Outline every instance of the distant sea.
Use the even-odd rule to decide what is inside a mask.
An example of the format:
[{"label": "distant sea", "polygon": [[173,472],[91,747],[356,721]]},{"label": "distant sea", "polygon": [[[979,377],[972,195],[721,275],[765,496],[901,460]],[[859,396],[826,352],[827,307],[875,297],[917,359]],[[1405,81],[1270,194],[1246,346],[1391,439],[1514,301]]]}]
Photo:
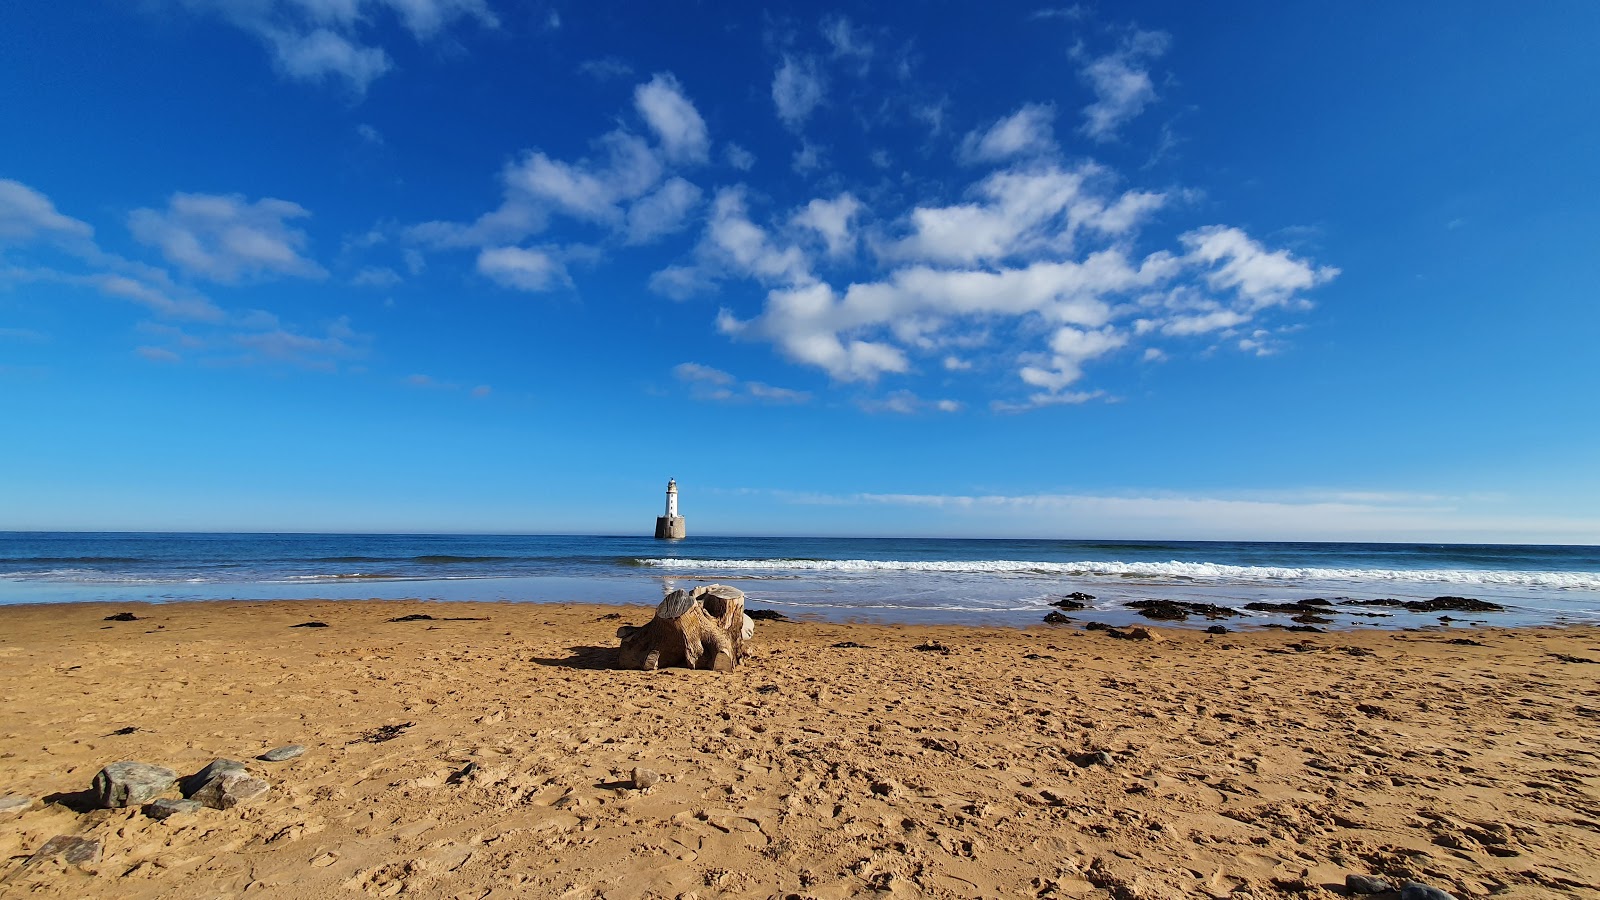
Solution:
[{"label": "distant sea", "polygon": [[[1120,624],[1145,621],[1127,603],[1158,598],[1237,608],[1242,616],[1218,621],[1234,628],[1290,623],[1290,613],[1243,610],[1245,604],[1323,599],[1334,623],[1323,627],[1408,627],[1475,623],[1506,624],[1600,623],[1600,547],[1588,546],[744,537],[697,537],[669,543],[644,537],[570,536],[0,532],[0,604],[100,601],[176,602],[209,599],[377,598],[461,601],[655,603],[670,589],[717,581],[741,587],[753,607],[772,608],[795,618],[849,621],[1023,625],[1039,623],[1053,600],[1077,591],[1094,597],[1073,619]],[[1506,607],[1502,612],[1423,612],[1351,601],[1421,601],[1440,596],[1476,598]],[[1195,615],[1185,624],[1194,628],[1215,624]]]}]

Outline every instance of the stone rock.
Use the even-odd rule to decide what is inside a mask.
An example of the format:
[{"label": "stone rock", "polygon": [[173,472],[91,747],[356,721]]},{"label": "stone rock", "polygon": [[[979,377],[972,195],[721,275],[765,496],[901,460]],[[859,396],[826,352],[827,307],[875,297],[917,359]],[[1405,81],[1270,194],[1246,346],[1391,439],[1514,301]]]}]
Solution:
[{"label": "stone rock", "polygon": [[1072,621],[1069,617],[1060,612],[1052,611],[1045,615],[1043,621],[1052,624],[1066,624]]},{"label": "stone rock", "polygon": [[152,819],[163,820],[175,815],[193,813],[204,808],[203,804],[197,800],[189,799],[162,798],[145,805],[143,812]]},{"label": "stone rock", "polygon": [[31,808],[34,799],[23,795],[9,794],[0,797],[0,817],[19,814]]},{"label": "stone rock", "polygon": [[632,770],[630,775],[632,786],[636,789],[643,790],[652,787],[662,781],[659,773],[649,769],[636,767]]},{"label": "stone rock", "polygon": [[1206,628],[1206,633],[1220,635],[1229,633],[1229,629],[1227,627],[1220,625],[1214,625]]},{"label": "stone rock", "polygon": [[1168,600],[1144,600],[1127,603],[1126,606],[1139,610],[1141,615],[1151,619],[1175,621],[1185,621],[1190,614],[1200,615],[1210,619],[1229,617],[1240,615],[1236,610],[1214,604]]},{"label": "stone rock", "polygon": [[1387,880],[1379,877],[1357,874],[1348,874],[1345,880],[1345,886],[1347,891],[1354,894],[1372,894],[1388,892],[1394,889]]},{"label": "stone rock", "polygon": [[185,797],[190,797],[207,784],[225,772],[233,771],[243,773],[247,771],[244,763],[236,760],[219,758],[209,764],[198,772],[182,779],[180,785],[180,791]]},{"label": "stone rock", "polygon": [[104,617],[103,621],[116,621],[121,622],[132,621],[136,621],[140,618],[129,612],[123,612]]},{"label": "stone rock", "polygon": [[111,764],[98,772],[93,780],[92,787],[98,806],[102,808],[121,808],[140,805],[170,790],[178,779],[178,774],[171,769],[132,761],[124,761]]},{"label": "stone rock", "polygon": [[1136,626],[1128,630],[1125,635],[1128,639],[1139,640],[1144,640],[1154,642],[1160,642],[1164,640],[1160,633],[1154,630],[1140,626]]},{"label": "stone rock", "polygon": [[325,628],[330,626],[327,623],[319,621],[309,621],[290,626],[292,628]]},{"label": "stone rock", "polygon": [[214,809],[225,810],[259,797],[270,791],[270,784],[243,771],[244,770],[225,770],[194,792],[192,799]]},{"label": "stone rock", "polygon": [[1073,758],[1073,762],[1080,767],[1087,768],[1091,766],[1098,765],[1109,767],[1114,765],[1114,759],[1109,752],[1103,751],[1091,751],[1079,754]]},{"label": "stone rock", "polygon": [[1075,610],[1081,610],[1087,608],[1088,602],[1094,600],[1094,596],[1079,592],[1074,592],[1050,602],[1049,605],[1060,609]]},{"label": "stone rock", "polygon": [[777,621],[787,622],[789,619],[786,615],[776,610],[764,609],[747,609],[745,613],[754,620]]},{"label": "stone rock", "polygon": [[1457,900],[1454,896],[1440,889],[1412,881],[1406,883],[1401,887],[1400,900]]},{"label": "stone rock", "polygon": [[269,762],[280,762],[295,758],[303,754],[307,748],[302,745],[294,744],[279,747],[269,750],[259,755],[257,759]]},{"label": "stone rock", "polygon": [[58,835],[50,839],[26,861],[25,866],[32,866],[52,858],[59,858],[67,864],[76,866],[97,863],[101,860],[103,849],[102,841],[67,835]]}]

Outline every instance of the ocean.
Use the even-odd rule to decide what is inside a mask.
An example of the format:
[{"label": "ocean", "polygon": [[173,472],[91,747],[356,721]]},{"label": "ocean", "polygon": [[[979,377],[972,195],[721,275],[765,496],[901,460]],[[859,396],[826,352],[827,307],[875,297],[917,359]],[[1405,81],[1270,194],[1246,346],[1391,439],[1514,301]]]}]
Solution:
[{"label": "ocean", "polygon": [[[1120,625],[1148,621],[1127,604],[1154,599],[1213,604],[1237,613],[1214,621],[1197,614],[1167,625],[1249,627],[1293,624],[1304,611],[1247,610],[1245,605],[1318,600],[1322,628],[1600,623],[1600,546],[749,537],[695,537],[673,542],[622,536],[119,533],[0,532],[0,604],[99,601],[175,602],[208,599],[379,598],[457,601],[657,603],[666,590],[716,581],[744,590],[750,607],[770,608],[800,619],[1021,626],[1039,623],[1057,599],[1072,593],[1091,595],[1070,619]],[[1504,607],[1496,612],[1417,609],[1421,602],[1443,596],[1471,598]]]}]

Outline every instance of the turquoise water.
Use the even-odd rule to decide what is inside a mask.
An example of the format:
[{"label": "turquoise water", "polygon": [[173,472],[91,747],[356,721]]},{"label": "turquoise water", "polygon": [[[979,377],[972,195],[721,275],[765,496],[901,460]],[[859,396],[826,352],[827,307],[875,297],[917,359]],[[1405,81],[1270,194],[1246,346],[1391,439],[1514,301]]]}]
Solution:
[{"label": "turquoise water", "polygon": [[[1480,599],[1506,607],[1495,613],[1445,613],[1457,623],[1536,624],[1600,621],[1600,548],[1583,546],[726,537],[695,537],[675,542],[612,536],[31,533],[0,533],[0,604],[118,600],[170,602],[201,599],[378,598],[534,602],[656,602],[666,589],[712,581],[734,583],[757,605],[820,619],[1022,625],[1039,622],[1052,600],[1075,590],[1096,598],[1075,619],[1116,624],[1143,620],[1125,604],[1151,598],[1212,603],[1250,613],[1225,622],[1233,627],[1289,622],[1289,614],[1241,610],[1246,603],[1328,598],[1335,627],[1438,625],[1440,613],[1419,613],[1392,606],[1355,606],[1349,600],[1419,601],[1443,595]],[[1193,617],[1189,626],[1213,624]]]}]

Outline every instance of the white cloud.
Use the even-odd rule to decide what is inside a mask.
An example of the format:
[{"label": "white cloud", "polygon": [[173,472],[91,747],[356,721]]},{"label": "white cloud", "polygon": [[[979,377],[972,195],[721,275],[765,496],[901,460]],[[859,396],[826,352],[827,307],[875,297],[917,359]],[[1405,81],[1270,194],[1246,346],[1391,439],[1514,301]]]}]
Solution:
[{"label": "white cloud", "polygon": [[720,190],[715,199],[704,245],[709,254],[735,271],[768,282],[810,281],[809,266],[802,250],[794,246],[779,246],[764,230],[749,219],[744,191],[739,187]]},{"label": "white cloud", "polygon": [[860,29],[856,28],[847,17],[841,15],[825,16],[820,25],[820,31],[831,48],[832,56],[835,60],[849,60],[855,63],[860,74],[865,74],[874,55],[875,49],[871,41],[864,36]]},{"label": "white cloud", "polygon": [[1098,141],[1112,141],[1121,126],[1139,115],[1157,96],[1146,64],[1165,53],[1170,39],[1164,32],[1140,32],[1130,36],[1117,51],[1088,61],[1080,72],[1095,94],[1096,100],[1084,108],[1085,122],[1082,127],[1083,133]]},{"label": "white cloud", "polygon": [[676,79],[671,74],[656,74],[651,81],[636,88],[634,97],[636,109],[658,137],[668,160],[679,162],[705,162],[708,157],[710,143],[705,122],[685,95]]},{"label": "white cloud", "polygon": [[1295,258],[1285,251],[1269,251],[1238,228],[1210,226],[1183,235],[1182,242],[1189,250],[1190,258],[1211,268],[1206,275],[1207,282],[1215,290],[1233,290],[1252,307],[1260,308],[1284,303],[1296,293],[1330,281],[1340,272],[1334,267],[1317,267]]},{"label": "white cloud", "polygon": [[742,172],[750,170],[754,165],[756,160],[753,154],[738,144],[730,142],[724,146],[725,157],[729,165]]},{"label": "white cloud", "polygon": [[815,60],[808,57],[785,56],[774,77],[771,94],[779,116],[787,127],[798,132],[815,109],[822,103],[825,91],[825,83]]},{"label": "white cloud", "polygon": [[632,77],[635,69],[623,59],[613,56],[586,60],[579,65],[579,71],[599,81],[608,81]]},{"label": "white cloud", "polygon": [[1013,114],[1000,119],[986,130],[970,132],[964,139],[958,153],[960,160],[969,164],[998,162],[1020,156],[1038,156],[1053,153],[1055,149],[1052,127],[1054,108],[1046,104],[1026,104]]},{"label": "white cloud", "polygon": [[644,244],[682,229],[686,223],[686,216],[701,202],[702,192],[698,187],[679,177],[674,177],[661,185],[657,190],[634,203],[627,212],[627,244]]},{"label": "white cloud", "polygon": [[1133,191],[1114,197],[1095,188],[1109,177],[1105,169],[1086,163],[1070,171],[1053,166],[1012,168],[992,173],[973,188],[973,201],[949,206],[918,206],[910,212],[911,235],[887,249],[891,256],[935,262],[969,264],[1047,251],[1069,253],[1082,230],[1117,235],[1133,229],[1165,202],[1164,194]]},{"label": "white cloud", "polygon": [[0,179],[0,239],[19,242],[33,240],[41,237],[55,239],[90,239],[94,230],[86,223],[59,213],[48,197],[22,183],[12,180]]},{"label": "white cloud", "polygon": [[856,239],[851,227],[851,220],[862,210],[862,204],[852,194],[844,193],[831,200],[814,199],[791,219],[795,224],[812,230],[822,237],[830,257],[841,257],[847,255],[854,250]]},{"label": "white cloud", "polygon": [[668,266],[652,274],[648,282],[649,290],[676,300],[683,300],[708,291],[714,288],[714,282],[697,266]]},{"label": "white cloud", "polygon": [[743,381],[724,371],[695,362],[686,362],[673,367],[673,374],[679,381],[689,385],[691,394],[696,399],[723,402],[756,402],[775,405],[789,405],[809,402],[812,396],[807,392],[778,387],[755,381]]},{"label": "white cloud", "polygon": [[382,288],[392,287],[402,282],[401,276],[392,269],[385,267],[367,267],[360,270],[350,281],[353,286],[375,287]]},{"label": "white cloud", "polygon": [[354,93],[363,94],[372,82],[393,68],[392,60],[384,49],[368,42],[367,34],[382,29],[384,17],[394,17],[418,43],[431,41],[459,21],[473,21],[485,28],[498,28],[498,19],[484,0],[183,0],[183,5],[197,12],[214,14],[238,28],[256,36],[272,51],[276,66],[284,76],[300,81],[342,80]]},{"label": "white cloud", "polygon": [[504,287],[533,292],[549,290],[568,282],[564,266],[547,252],[512,246],[485,248],[477,257],[477,268],[479,272]]},{"label": "white cloud", "polygon": [[951,399],[925,400],[909,390],[901,389],[889,393],[879,398],[867,398],[860,400],[857,404],[863,411],[871,413],[889,413],[901,415],[913,415],[930,411],[945,413],[959,412],[964,408],[961,402]]},{"label": "white cloud", "polygon": [[805,175],[817,170],[823,166],[823,155],[822,148],[806,140],[794,153],[792,157],[791,167],[794,172],[801,175]]},{"label": "white cloud", "polygon": [[244,278],[280,276],[319,278],[328,274],[320,265],[302,255],[308,241],[306,233],[288,223],[311,214],[298,204],[268,197],[251,203],[241,196],[175,193],[164,211],[140,208],[129,215],[128,224],[135,239],[159,250],[168,261],[193,275],[219,282],[234,283]]},{"label": "white cloud", "polygon": [[364,94],[372,81],[391,70],[392,62],[382,48],[358,45],[344,36],[327,29],[317,29],[307,33],[265,28],[261,33],[273,51],[276,64],[285,75],[295,80],[317,82],[332,79],[343,79],[356,94]]}]

